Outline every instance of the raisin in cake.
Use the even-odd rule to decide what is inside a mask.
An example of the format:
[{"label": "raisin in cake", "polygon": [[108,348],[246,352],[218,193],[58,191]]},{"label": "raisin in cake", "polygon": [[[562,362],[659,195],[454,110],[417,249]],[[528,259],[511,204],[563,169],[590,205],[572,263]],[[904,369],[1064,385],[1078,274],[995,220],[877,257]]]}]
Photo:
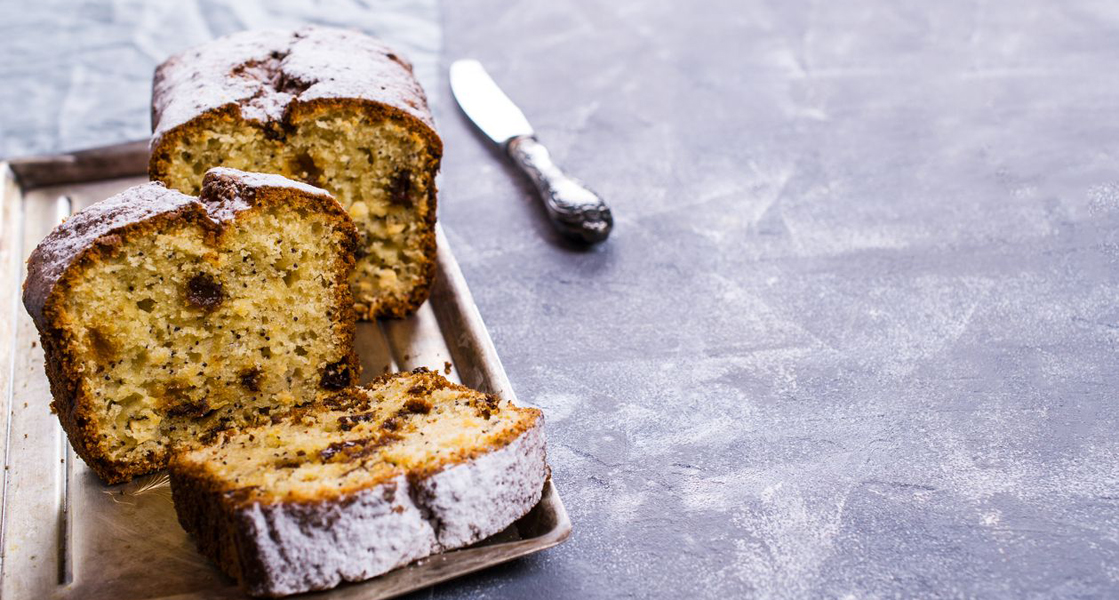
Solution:
[{"label": "raisin in cake", "polygon": [[495,534],[526,514],[540,499],[547,472],[542,414],[536,409],[519,408],[493,397],[451,383],[436,373],[420,370],[382,377],[365,387],[351,388],[267,426],[223,433],[210,445],[174,456],[169,466],[174,503],[182,526],[193,535],[199,548],[252,595],[276,596],[334,587],[344,581],[362,581],[436,552],[462,547]]},{"label": "raisin in cake", "polygon": [[197,193],[206,168],[221,166],[279,174],[325,188],[348,210],[359,231],[358,260],[351,284],[359,319],[407,315],[425,301],[434,272],[436,200],[435,176],[442,156],[442,143],[435,130],[424,93],[414,77],[410,64],[382,43],[360,33],[338,29],[311,27],[293,31],[248,31],[222,38],[168,59],[155,72],[152,103],[153,137],[149,170],[151,178],[190,194]]},{"label": "raisin in cake", "polygon": [[347,214],[325,191],[278,177],[217,168],[207,173],[199,199],[153,183],[135,187],[78,212],[53,231],[30,255],[23,300],[40,333],[56,411],[77,453],[107,482],[114,483],[163,467],[172,447],[224,428],[252,424],[286,408],[313,400],[320,391],[342,389],[358,379],[353,343],[355,325],[348,283],[356,232]]}]

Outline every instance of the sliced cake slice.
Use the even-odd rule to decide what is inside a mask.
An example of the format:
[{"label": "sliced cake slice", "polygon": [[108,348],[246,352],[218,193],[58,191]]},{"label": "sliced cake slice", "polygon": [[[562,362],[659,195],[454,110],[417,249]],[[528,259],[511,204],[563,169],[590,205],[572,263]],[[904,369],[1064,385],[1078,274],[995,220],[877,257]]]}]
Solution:
[{"label": "sliced cake slice", "polygon": [[423,90],[414,76],[409,62],[382,42],[355,31],[323,27],[306,27],[296,30],[242,31],[207,43],[167,59],[155,72],[152,99],[153,134],[149,176],[185,193],[197,193],[205,169],[222,166],[283,175],[328,189],[349,212],[359,231],[358,257],[351,288],[360,319],[411,314],[427,298],[435,267],[436,176],[443,151]]},{"label": "sliced cake slice", "polygon": [[199,549],[252,595],[276,596],[334,587],[341,582],[365,580],[434,553],[464,546],[494,535],[527,513],[539,500],[547,474],[543,420],[540,410],[516,407],[493,396],[450,383],[437,373],[419,370],[382,377],[365,387],[342,390],[315,407],[299,410],[269,425],[220,434],[210,445],[181,453],[170,461],[171,488],[180,523],[195,539]]},{"label": "sliced cake slice", "polygon": [[40,333],[56,412],[75,450],[102,479],[113,484],[163,467],[171,450],[181,443],[206,438],[218,430],[266,421],[278,412],[314,400],[318,393],[345,388],[357,379],[358,364],[353,349],[355,323],[349,286],[356,232],[347,214],[325,191],[278,177],[216,168],[207,174],[198,199],[154,183],[134,187],[73,215],[49,235],[30,255],[23,300]]}]

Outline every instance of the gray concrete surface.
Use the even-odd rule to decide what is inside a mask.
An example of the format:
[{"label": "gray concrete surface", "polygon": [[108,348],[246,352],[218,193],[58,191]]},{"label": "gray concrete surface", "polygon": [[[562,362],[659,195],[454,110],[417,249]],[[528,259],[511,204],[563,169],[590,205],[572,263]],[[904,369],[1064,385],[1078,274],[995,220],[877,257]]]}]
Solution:
[{"label": "gray concrete surface", "polygon": [[524,110],[559,161],[614,203],[616,236],[604,246],[584,253],[557,244],[524,186],[449,105],[438,116],[448,144],[442,217],[516,390],[548,411],[553,472],[576,525],[572,541],[543,556],[442,589],[435,597],[684,598],[1119,597],[1119,152],[1119,11],[1114,4],[1078,2],[553,2],[516,4],[487,0],[444,3],[445,58],[480,58]]},{"label": "gray concrete surface", "polygon": [[[450,104],[444,78],[438,84],[437,120],[446,142],[441,218],[518,394],[546,410],[554,476],[576,526],[572,539],[557,549],[416,594],[416,598],[673,598],[1114,597],[1119,595],[1119,170],[1119,79],[1119,7],[1104,2],[787,2],[752,0],[699,3],[457,0],[442,4],[443,62],[466,56],[481,59],[533,122],[559,162],[603,194],[615,207],[616,235],[604,246],[582,251],[555,238],[529,190]],[[92,133],[77,123],[43,145],[3,113],[3,148],[52,149],[122,130],[102,119]],[[49,101],[8,97],[27,122],[55,123]],[[77,34],[47,54],[83,47]],[[148,64],[114,68],[145,79]],[[132,124],[141,101],[118,119]],[[20,74],[0,71],[6,86]]]},{"label": "gray concrete surface", "polygon": [[0,0],[0,158],[94,147],[144,138],[150,134],[151,71],[171,54],[219,36],[249,28],[294,28],[306,23],[357,28],[383,38],[412,58],[422,84],[434,90],[439,79],[438,62],[441,39],[438,0],[174,0]]}]

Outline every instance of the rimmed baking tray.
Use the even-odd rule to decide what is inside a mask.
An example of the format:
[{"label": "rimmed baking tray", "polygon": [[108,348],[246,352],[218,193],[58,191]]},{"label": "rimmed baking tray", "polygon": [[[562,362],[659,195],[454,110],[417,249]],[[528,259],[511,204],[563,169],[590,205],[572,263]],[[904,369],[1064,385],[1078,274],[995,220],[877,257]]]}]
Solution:
[{"label": "rimmed baking tray", "polygon": [[[147,142],[138,142],[68,154],[22,159],[0,164],[0,311],[0,369],[2,458],[5,466],[0,521],[0,598],[32,598],[135,599],[242,598],[239,589],[200,555],[176,519],[165,474],[155,474],[118,486],[104,486],[71,449],[54,415],[49,412],[50,395],[36,329],[19,301],[26,257],[39,241],[66,216],[127,187],[146,181]],[[448,378],[516,402],[515,396],[444,234],[438,230],[438,271],[429,301],[411,318],[359,324],[357,341],[366,380],[388,371],[426,367],[444,372]],[[339,599],[375,599],[392,597],[554,546],[567,539],[572,527],[557,491],[549,479],[540,503],[514,525],[475,546],[430,557],[368,581],[305,597]]]}]

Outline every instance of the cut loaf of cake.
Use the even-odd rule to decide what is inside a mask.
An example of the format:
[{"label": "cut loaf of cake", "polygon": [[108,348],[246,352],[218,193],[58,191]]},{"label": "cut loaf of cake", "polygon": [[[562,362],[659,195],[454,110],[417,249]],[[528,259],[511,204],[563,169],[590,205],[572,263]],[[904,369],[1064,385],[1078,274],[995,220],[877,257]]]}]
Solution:
[{"label": "cut loaf of cake", "polygon": [[419,371],[384,376],[365,387],[347,389],[269,425],[219,434],[212,444],[176,455],[169,464],[172,493],[180,523],[195,539],[199,549],[252,595],[275,596],[332,588],[343,581],[362,581],[434,553],[465,546],[502,531],[538,503],[547,474],[543,417],[537,409],[519,408],[493,397],[451,383],[436,373]]},{"label": "cut loaf of cake", "polygon": [[277,177],[217,168],[207,173],[198,199],[153,183],[135,187],[74,214],[43,240],[30,256],[23,300],[40,333],[56,412],[75,450],[104,481],[114,483],[164,467],[170,451],[182,443],[205,438],[219,430],[262,422],[279,412],[313,400],[321,391],[343,389],[357,380],[358,363],[352,347],[355,325],[348,283],[356,232],[344,210],[325,191]]},{"label": "cut loaf of cake", "polygon": [[359,243],[352,287],[359,319],[405,315],[415,310],[427,297],[435,265],[436,176],[443,151],[423,91],[413,75],[411,65],[379,41],[354,31],[310,26],[296,31],[247,31],[219,39],[168,59],[155,72],[152,101],[153,135],[149,172],[151,178],[187,193],[198,193],[204,171],[216,165],[279,174],[327,189],[347,209],[358,228]]}]

